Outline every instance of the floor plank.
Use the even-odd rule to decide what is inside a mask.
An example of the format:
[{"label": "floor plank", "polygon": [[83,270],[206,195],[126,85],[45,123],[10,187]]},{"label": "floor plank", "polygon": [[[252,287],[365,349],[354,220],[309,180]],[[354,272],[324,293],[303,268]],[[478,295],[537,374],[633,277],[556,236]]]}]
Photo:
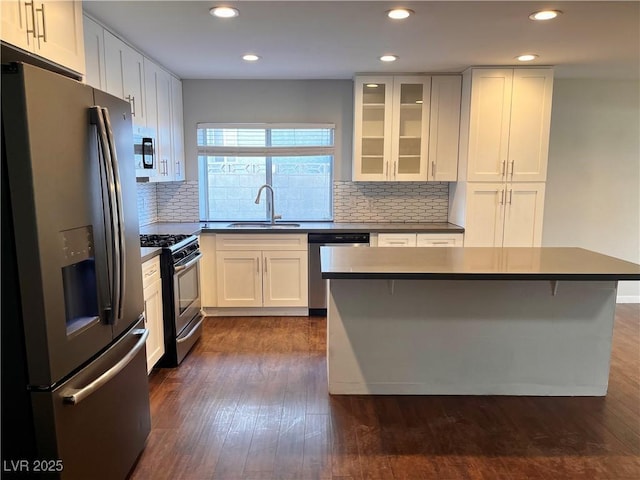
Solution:
[{"label": "floor plank", "polygon": [[182,480],[369,479],[395,479],[588,480],[637,480],[640,476],[640,305],[617,305],[609,388],[607,397],[394,396],[330,396],[327,392],[326,365],[326,319],[311,317],[262,317],[206,318],[202,339],[178,369],[155,369],[150,376],[152,430],[145,448],[129,478],[133,480],[160,479]]}]

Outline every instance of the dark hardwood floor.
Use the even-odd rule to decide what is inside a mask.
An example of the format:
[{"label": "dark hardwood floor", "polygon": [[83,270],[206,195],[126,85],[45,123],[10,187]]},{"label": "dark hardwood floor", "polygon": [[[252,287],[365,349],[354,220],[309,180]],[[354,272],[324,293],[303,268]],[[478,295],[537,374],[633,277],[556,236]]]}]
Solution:
[{"label": "dark hardwood floor", "polygon": [[297,479],[541,479],[638,480],[640,476],[640,305],[617,305],[608,396],[604,397],[332,396],[327,393],[325,346],[326,319],[322,318],[291,317],[207,318],[203,337],[179,369],[159,369],[151,374],[152,433],[130,479]]}]

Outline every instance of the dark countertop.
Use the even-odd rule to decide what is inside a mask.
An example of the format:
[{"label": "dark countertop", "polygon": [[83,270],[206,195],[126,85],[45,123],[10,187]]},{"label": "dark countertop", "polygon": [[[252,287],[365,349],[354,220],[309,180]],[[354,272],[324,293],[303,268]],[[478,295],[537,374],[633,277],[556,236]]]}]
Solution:
[{"label": "dark countertop", "polygon": [[329,279],[420,279],[443,280],[569,280],[573,281],[612,280],[640,280],[640,265],[579,248],[544,247],[540,248],[456,247],[431,248],[425,247],[385,248],[351,248],[321,247],[321,261],[322,277]]},{"label": "dark countertop", "polygon": [[[327,233],[337,232],[372,233],[384,232],[389,233],[415,232],[426,233],[464,233],[464,228],[450,223],[347,223],[325,222],[299,222],[301,227],[279,228],[275,229],[265,228],[238,228],[228,227],[232,222],[191,222],[187,223],[173,222],[159,222],[140,227],[140,234],[178,234],[197,235],[201,233]],[[161,248],[155,248],[141,247],[142,263],[160,254]]]},{"label": "dark countertop", "polygon": [[406,232],[437,233],[464,233],[464,228],[458,226],[450,223],[347,223],[325,222],[295,222],[300,224],[300,227],[280,228],[275,229],[255,227],[257,228],[238,228],[228,227],[232,222],[202,222],[202,233],[320,233],[345,232],[362,233],[393,232],[397,233]]}]

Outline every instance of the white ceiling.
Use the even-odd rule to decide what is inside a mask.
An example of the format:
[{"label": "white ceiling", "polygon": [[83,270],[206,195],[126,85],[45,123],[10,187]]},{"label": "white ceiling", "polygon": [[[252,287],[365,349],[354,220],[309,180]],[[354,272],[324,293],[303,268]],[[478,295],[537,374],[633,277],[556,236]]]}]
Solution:
[{"label": "white ceiling", "polygon": [[[356,73],[409,72],[459,72],[470,65],[513,65],[517,54],[534,52],[540,57],[531,64],[556,66],[556,77],[640,78],[640,1],[611,2],[445,1],[392,2],[388,1],[200,1],[139,1],[129,2],[84,0],[84,10],[180,77],[190,79],[349,79]],[[233,5],[241,12],[236,19],[217,19],[208,14],[209,7],[222,4]],[[564,12],[557,20],[533,23],[527,16],[542,7],[558,9]],[[415,11],[415,15],[404,21],[391,21],[384,13],[393,6],[405,6]],[[399,55],[399,60],[391,64],[384,64],[377,59],[385,52]],[[241,55],[250,52],[262,56],[260,62],[248,63],[240,59]]]}]

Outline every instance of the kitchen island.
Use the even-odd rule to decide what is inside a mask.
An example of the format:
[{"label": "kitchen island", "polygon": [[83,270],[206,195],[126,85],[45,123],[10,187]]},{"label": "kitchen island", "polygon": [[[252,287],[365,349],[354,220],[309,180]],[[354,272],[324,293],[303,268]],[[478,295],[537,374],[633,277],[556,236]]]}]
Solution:
[{"label": "kitchen island", "polygon": [[380,248],[358,249],[323,247],[321,253],[323,278],[329,279],[327,323],[327,354],[329,393],[336,394],[546,395],[604,396],[607,391],[617,284],[617,280],[640,280],[640,265],[577,248]]}]

